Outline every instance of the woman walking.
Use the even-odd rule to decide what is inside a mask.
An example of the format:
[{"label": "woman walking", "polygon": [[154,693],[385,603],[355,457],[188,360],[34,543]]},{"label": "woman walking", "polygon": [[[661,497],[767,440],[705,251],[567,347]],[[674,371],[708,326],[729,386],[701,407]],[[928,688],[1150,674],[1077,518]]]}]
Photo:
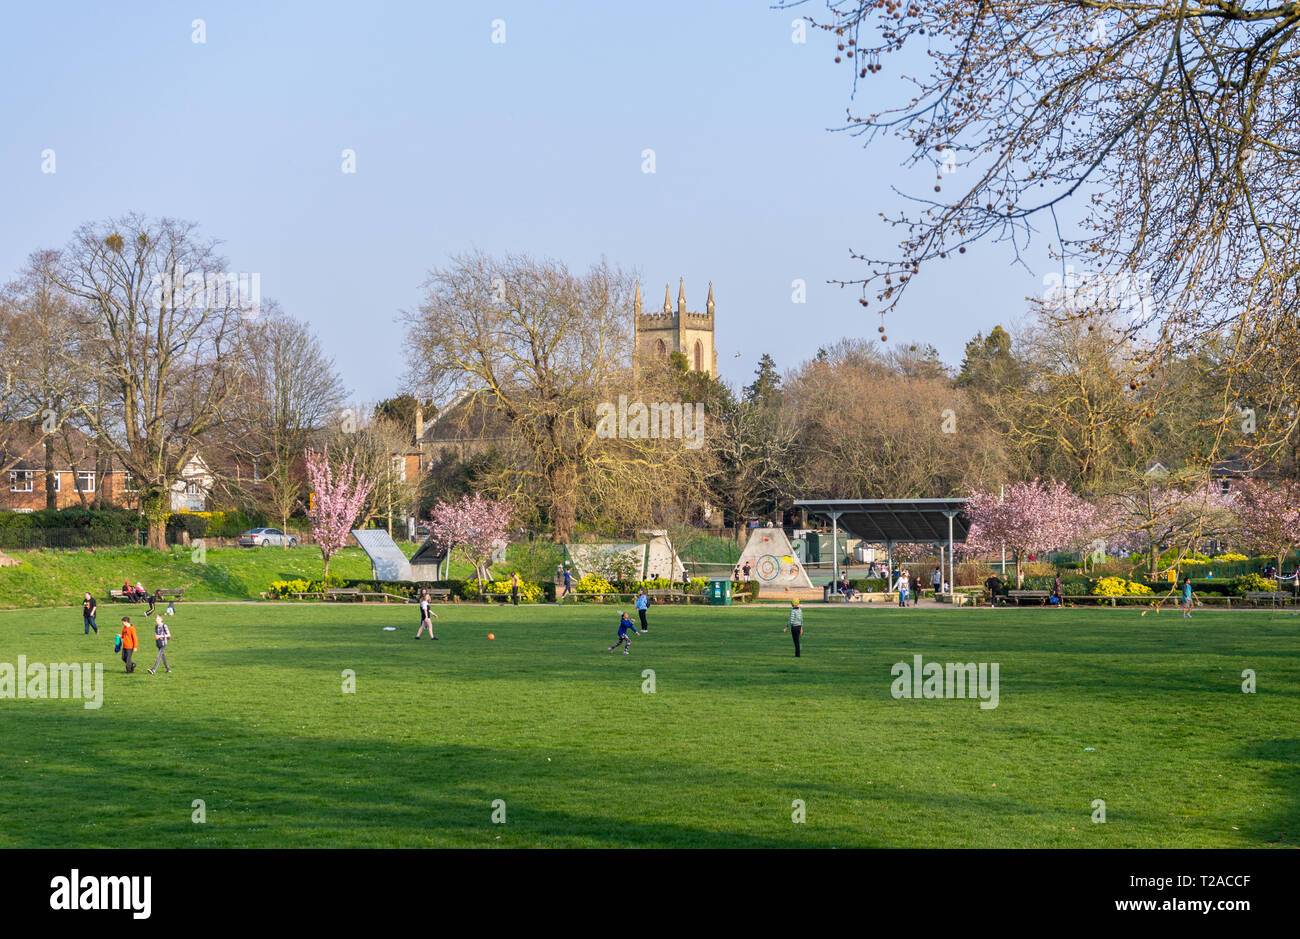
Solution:
[{"label": "woman walking", "polygon": [[430,597],[426,590],[421,589],[420,594],[420,625],[415,638],[420,639],[427,626],[430,640],[435,640],[439,639],[434,634],[432,624],[432,619],[437,618],[437,614],[431,610]]},{"label": "woman walking", "polygon": [[165,655],[165,649],[171,636],[169,628],[161,615],[155,615],[155,640],[158,653],[154,665],[147,670],[150,675],[155,674],[159,663],[163,664],[167,673],[172,673]]}]

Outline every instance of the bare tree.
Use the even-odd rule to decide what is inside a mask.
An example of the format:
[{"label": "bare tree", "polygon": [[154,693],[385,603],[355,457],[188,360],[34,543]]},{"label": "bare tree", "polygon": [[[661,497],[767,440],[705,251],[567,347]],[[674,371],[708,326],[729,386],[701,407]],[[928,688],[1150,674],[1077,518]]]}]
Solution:
[{"label": "bare tree", "polygon": [[[1300,9],[1294,4],[1190,3],[1172,0],[1116,4],[1103,0],[948,0],[919,4],[880,0],[828,0],[829,20],[820,24],[836,38],[835,60],[851,68],[854,93],[901,58],[909,89],[870,114],[850,114],[844,129],[869,141],[894,136],[911,149],[906,161],[927,182],[910,209],[886,219],[902,233],[893,257],[861,257],[869,271],[839,283],[861,285],[863,305],[885,315],[896,308],[912,283],[940,262],[978,242],[1003,242],[1018,260],[1033,237],[1044,237],[1067,274],[1073,265],[1088,277],[1088,292],[1106,297],[1102,307],[1125,307],[1128,322],[1120,337],[1139,346],[1128,382],[1137,390],[1170,351],[1195,351],[1208,341],[1223,343],[1229,356],[1216,448],[1235,419],[1236,381],[1265,365],[1273,370],[1272,394],[1293,401],[1300,383],[1300,362],[1276,354],[1297,332],[1300,244],[1297,192],[1300,166],[1296,43]],[[1262,449],[1296,428],[1296,413],[1273,409],[1282,419],[1262,423],[1250,445]],[[1060,310],[1061,319],[1092,317],[1098,304]]]},{"label": "bare tree", "polygon": [[[87,375],[82,363],[82,345],[77,313],[69,296],[51,279],[51,267],[58,253],[42,250],[32,254],[17,279],[0,289],[0,347],[5,365],[6,421],[22,422],[38,429],[44,449],[46,508],[57,508],[55,472],[60,433],[65,435],[79,417],[87,400]],[[11,460],[22,454],[11,453]]]},{"label": "bare tree", "polygon": [[536,491],[557,542],[569,540],[576,524],[583,488],[600,480],[599,469],[611,470],[626,464],[593,432],[597,405],[629,390],[633,283],[628,275],[602,261],[583,275],[572,274],[562,262],[509,255],[498,259],[478,252],[455,256],[447,267],[432,272],[426,282],[426,297],[418,310],[404,314],[414,352],[411,386],[448,404],[459,400],[466,415],[487,409],[504,416],[518,459],[494,493],[505,498],[526,487]]},{"label": "bare tree", "polygon": [[234,415],[231,421],[239,430],[234,443],[237,458],[249,461],[253,471],[242,487],[246,496],[287,530],[289,519],[303,505],[305,478],[304,453],[316,437],[333,429],[346,393],[332,358],[327,355],[308,324],[286,315],[271,301],[250,328],[246,350],[243,388],[232,401]]},{"label": "bare tree", "polygon": [[231,400],[244,378],[241,373],[249,298],[230,288],[224,260],[216,254],[215,242],[199,237],[194,224],[170,219],[151,220],[136,214],[81,226],[62,253],[52,275],[56,283],[85,305],[85,362],[101,386],[109,406],[86,413],[88,426],[133,477],[148,526],[148,546],[163,550],[171,490],[207,434],[226,418]]}]

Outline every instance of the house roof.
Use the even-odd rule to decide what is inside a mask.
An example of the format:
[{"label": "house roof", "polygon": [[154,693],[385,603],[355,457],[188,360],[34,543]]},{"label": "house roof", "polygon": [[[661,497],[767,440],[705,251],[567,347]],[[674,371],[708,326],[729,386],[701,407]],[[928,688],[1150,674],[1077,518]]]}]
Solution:
[{"label": "house roof", "polygon": [[442,442],[450,443],[467,440],[507,439],[510,435],[510,425],[489,394],[483,393],[471,398],[467,395],[462,397],[432,417],[426,419],[421,442],[435,444]]},{"label": "house roof", "polygon": [[[45,434],[41,433],[39,424],[20,422],[10,422],[0,426],[0,464],[14,470],[45,471]],[[63,427],[54,433],[54,448],[53,461],[55,470],[60,472],[91,471],[96,470],[96,454],[93,439],[75,427]],[[118,458],[110,457],[110,472],[122,472],[123,468]]]}]

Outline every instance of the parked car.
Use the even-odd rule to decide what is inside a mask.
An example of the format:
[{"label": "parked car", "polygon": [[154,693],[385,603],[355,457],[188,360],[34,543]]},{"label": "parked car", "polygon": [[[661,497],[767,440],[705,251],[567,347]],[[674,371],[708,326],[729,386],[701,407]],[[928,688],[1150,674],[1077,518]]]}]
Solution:
[{"label": "parked car", "polygon": [[286,538],[288,547],[295,547],[299,544],[293,535],[286,536],[281,530],[274,528],[257,528],[242,533],[239,537],[239,545],[243,547],[272,546],[284,546]]}]

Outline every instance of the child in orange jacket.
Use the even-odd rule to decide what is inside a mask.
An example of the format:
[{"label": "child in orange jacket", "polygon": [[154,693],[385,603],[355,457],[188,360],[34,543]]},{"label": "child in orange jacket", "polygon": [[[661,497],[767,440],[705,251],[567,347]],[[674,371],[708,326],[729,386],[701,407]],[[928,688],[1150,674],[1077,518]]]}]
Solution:
[{"label": "child in orange jacket", "polygon": [[132,673],[136,667],[132,659],[133,654],[138,646],[138,638],[134,627],[131,623],[129,617],[123,617],[121,634],[122,646],[121,652],[127,673]]}]

